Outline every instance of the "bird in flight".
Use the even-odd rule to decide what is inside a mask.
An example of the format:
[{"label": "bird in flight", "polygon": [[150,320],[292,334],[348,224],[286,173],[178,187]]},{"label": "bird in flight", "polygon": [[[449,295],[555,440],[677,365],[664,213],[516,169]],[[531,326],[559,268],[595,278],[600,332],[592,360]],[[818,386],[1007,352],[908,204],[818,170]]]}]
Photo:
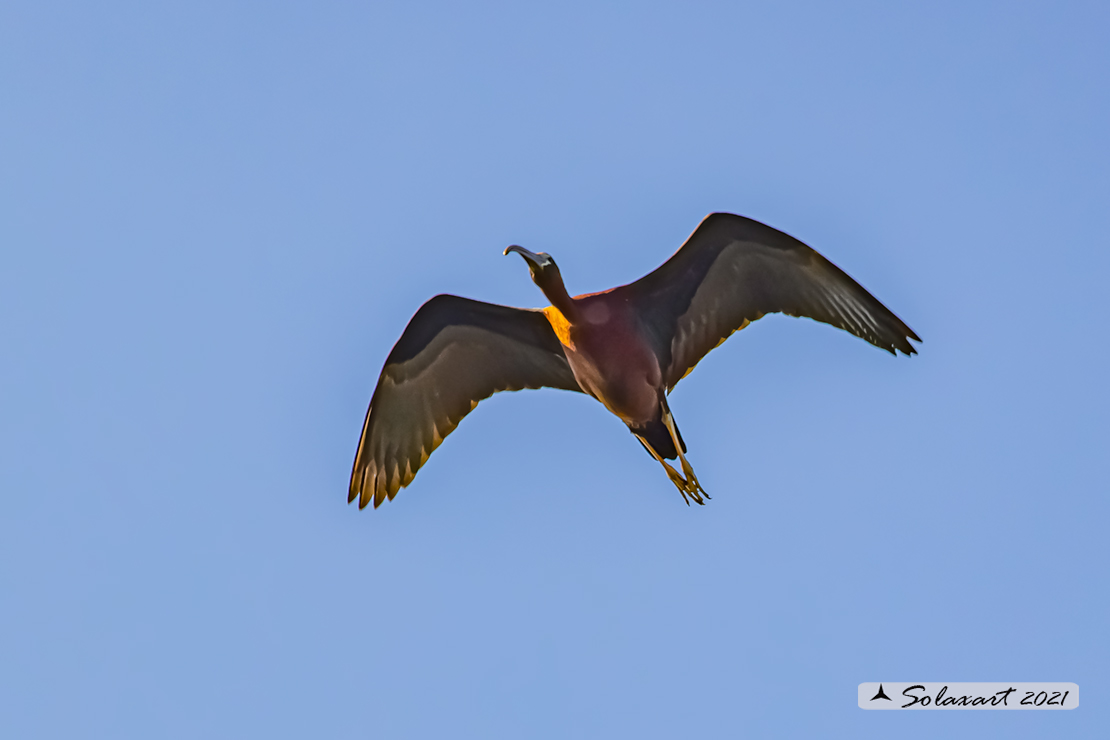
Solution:
[{"label": "bird in flight", "polygon": [[[709,498],[686,458],[686,447],[667,402],[667,394],[712,350],[737,331],[771,312],[811,318],[847,331],[891,353],[915,354],[909,340],[922,341],[907,325],[845,273],[803,242],[757,221],[725,212],[708,215],[679,250],[658,269],[630,284],[588,295],[570,296],[552,256],[511,245],[504,253],[516,252],[526,261],[532,279],[552,304],[543,309],[524,309],[491,304],[451,295],[435,295],[416,312],[386,360],[369,406],[352,471],[348,501],[377,507],[410,483],[429,456],[480,401],[499,391],[548,387],[590,394],[618,417],[661,466],[688,504]],[[682,473],[666,461],[678,458]]]}]

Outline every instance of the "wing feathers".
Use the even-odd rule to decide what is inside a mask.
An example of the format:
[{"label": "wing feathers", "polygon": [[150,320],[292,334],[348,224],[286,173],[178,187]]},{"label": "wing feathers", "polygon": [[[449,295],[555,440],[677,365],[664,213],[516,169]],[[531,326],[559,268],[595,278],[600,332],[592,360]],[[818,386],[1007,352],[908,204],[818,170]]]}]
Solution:
[{"label": "wing feathers", "polygon": [[349,502],[359,498],[360,509],[373,501],[375,508],[409,484],[431,454],[481,400],[499,391],[547,386],[580,391],[554,332],[541,312],[494,305],[452,296],[437,296],[425,304],[414,316],[386,362],[367,413],[351,479]]},{"label": "wing feathers", "polygon": [[664,371],[668,388],[672,388],[711,350],[733,333],[768,313],[779,312],[794,316],[811,318],[844,329],[891,353],[916,353],[909,340],[921,341],[909,327],[844,272],[802,242],[759,222],[730,214],[710,214],[665,265],[625,288],[637,305]]}]

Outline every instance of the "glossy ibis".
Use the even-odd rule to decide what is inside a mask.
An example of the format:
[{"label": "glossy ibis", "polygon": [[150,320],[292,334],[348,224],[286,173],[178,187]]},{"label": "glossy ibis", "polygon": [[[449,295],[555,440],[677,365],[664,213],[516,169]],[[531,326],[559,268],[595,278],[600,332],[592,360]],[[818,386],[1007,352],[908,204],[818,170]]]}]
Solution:
[{"label": "glossy ibis", "polygon": [[[366,416],[349,486],[349,500],[377,506],[409,484],[433,451],[479,402],[499,391],[546,387],[588,393],[619,417],[660,464],[688,504],[708,498],[685,457],[686,448],[667,403],[667,395],[705,355],[733,333],[770,312],[806,317],[844,329],[891,353],[915,354],[909,340],[922,341],[908,326],[840,269],[802,242],[755,220],[718,212],[705,218],[680,249],[658,269],[633,283],[599,293],[570,297],[552,257],[513,245],[504,250],[524,257],[532,278],[552,304],[541,310],[499,306],[451,295],[437,295],[418,309],[386,360]],[[682,474],[665,461],[678,457]]]}]

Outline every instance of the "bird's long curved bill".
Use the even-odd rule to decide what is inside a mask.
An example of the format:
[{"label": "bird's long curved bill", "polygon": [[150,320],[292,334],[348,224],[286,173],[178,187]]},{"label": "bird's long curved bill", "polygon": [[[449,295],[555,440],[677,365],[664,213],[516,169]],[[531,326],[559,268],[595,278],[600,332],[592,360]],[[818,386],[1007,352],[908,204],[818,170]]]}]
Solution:
[{"label": "bird's long curved bill", "polygon": [[540,267],[543,261],[540,256],[518,245],[511,245],[504,250],[503,255],[508,255],[511,251],[520,254],[527,262],[536,267]]}]

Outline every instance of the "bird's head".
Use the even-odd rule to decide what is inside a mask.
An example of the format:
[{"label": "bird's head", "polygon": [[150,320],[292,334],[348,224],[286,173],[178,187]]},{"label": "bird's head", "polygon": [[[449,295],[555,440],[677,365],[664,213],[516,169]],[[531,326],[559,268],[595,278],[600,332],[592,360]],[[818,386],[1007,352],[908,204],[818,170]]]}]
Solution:
[{"label": "bird's head", "polygon": [[561,277],[558,266],[550,255],[544,252],[534,253],[518,245],[513,245],[506,248],[502,254],[507,255],[512,251],[522,256],[528,265],[532,279],[545,293],[547,286],[551,285],[556,281],[561,284]]}]

